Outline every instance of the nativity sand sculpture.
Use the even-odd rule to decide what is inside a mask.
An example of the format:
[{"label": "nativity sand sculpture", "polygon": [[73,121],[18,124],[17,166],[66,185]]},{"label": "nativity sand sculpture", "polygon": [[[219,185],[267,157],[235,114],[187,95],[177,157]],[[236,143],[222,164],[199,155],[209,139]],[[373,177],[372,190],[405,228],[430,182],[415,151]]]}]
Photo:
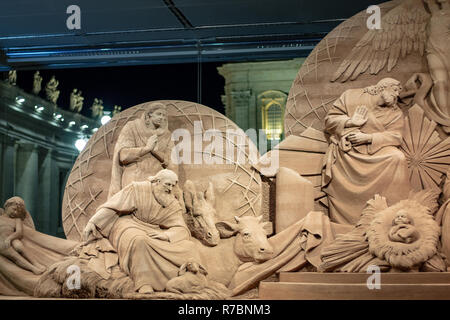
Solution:
[{"label": "nativity sand sculpture", "polygon": [[[94,134],[77,159],[67,182],[62,207],[62,219],[68,241],[47,236],[23,224],[22,248],[38,255],[45,272],[37,275],[0,254],[0,293],[41,297],[163,299],[222,299],[252,292],[261,299],[362,299],[366,298],[423,299],[450,299],[447,258],[450,253],[449,191],[450,141],[448,134],[448,40],[448,0],[398,0],[381,4],[382,30],[367,30],[367,12],[362,12],[342,23],[321,41],[306,60],[292,86],[287,103],[285,119],[286,139],[268,153],[260,157],[251,141],[229,119],[209,108],[192,102],[167,100],[144,103],[117,114]],[[374,268],[384,274],[383,290],[368,290],[365,273]],[[81,271],[81,285],[77,288],[68,287],[68,270],[74,266]],[[273,170],[264,170],[265,160],[278,158],[280,165]],[[174,144],[157,145],[169,134]],[[8,226],[10,232],[17,232],[21,224]],[[165,252],[155,260],[156,251]],[[145,273],[148,267],[156,272]]]}]

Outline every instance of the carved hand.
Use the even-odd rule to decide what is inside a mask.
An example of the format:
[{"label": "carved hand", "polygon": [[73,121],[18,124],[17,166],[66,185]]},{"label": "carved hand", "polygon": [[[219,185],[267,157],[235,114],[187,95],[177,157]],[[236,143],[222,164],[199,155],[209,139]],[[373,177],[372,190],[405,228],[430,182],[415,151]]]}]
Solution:
[{"label": "carved hand", "polygon": [[355,132],[357,133],[353,133],[349,134],[347,140],[351,142],[353,146],[355,146],[365,144],[370,144],[372,141],[372,135],[359,132]]},{"label": "carved hand", "polygon": [[168,235],[163,232],[155,231],[157,230],[153,230],[147,233],[147,235],[151,238],[160,240],[165,241],[169,241],[169,239]]},{"label": "carved hand", "polygon": [[150,150],[154,150],[154,148],[155,148],[158,141],[157,135],[152,135],[147,141],[146,148],[147,146]]},{"label": "carved hand", "polygon": [[355,112],[350,120],[349,119],[346,126],[349,127],[360,127],[366,123],[368,119],[368,110],[366,106],[358,106]]},{"label": "carved hand", "polygon": [[87,241],[92,233],[93,236],[94,234],[95,236],[96,227],[92,222],[88,222],[83,232],[83,235],[84,241]]}]

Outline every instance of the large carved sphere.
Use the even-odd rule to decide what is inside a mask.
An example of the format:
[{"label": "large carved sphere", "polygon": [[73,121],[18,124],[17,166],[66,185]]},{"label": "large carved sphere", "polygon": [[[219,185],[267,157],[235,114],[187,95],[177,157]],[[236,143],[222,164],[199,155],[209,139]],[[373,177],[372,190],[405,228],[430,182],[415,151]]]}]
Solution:
[{"label": "large carved sphere", "polygon": [[[216,196],[217,220],[233,220],[233,215],[261,215],[262,189],[260,176],[252,168],[248,160],[249,152],[249,146],[255,150],[256,148],[248,137],[230,119],[210,108],[193,102],[170,100],[157,101],[167,105],[169,128],[171,132],[177,129],[185,129],[190,132],[192,151],[191,159],[194,159],[193,153],[200,150],[194,150],[194,125],[196,121],[202,121],[202,126],[198,132],[204,133],[207,129],[215,129],[222,133],[223,154],[213,155],[212,158],[223,158],[224,164],[182,164],[179,167],[179,182],[182,187],[187,179],[193,180],[199,188],[203,187],[213,180]],[[87,222],[95,212],[98,206],[104,203],[107,199],[110,181],[114,147],[122,128],[127,122],[138,118],[151,102],[135,106],[124,111],[114,117],[94,134],[78,157],[69,176],[66,186],[63,201],[62,216],[65,233],[67,238],[73,240],[81,240],[83,230]],[[212,142],[204,141],[201,151],[202,155],[209,153],[207,146]],[[243,155],[245,161],[237,161],[239,152]],[[232,157],[226,154],[227,144],[232,153]],[[228,129],[232,134],[227,137],[225,133]],[[241,138],[231,139],[235,134]]]},{"label": "large carved sphere", "polygon": [[[372,74],[370,68],[353,80],[342,81],[342,77],[333,82],[331,80],[343,61],[351,56],[352,50],[368,31],[367,20],[370,15],[366,11],[362,11],[339,25],[333,30],[318,44],[307,58],[298,73],[291,87],[287,101],[285,117],[285,126],[286,136],[300,134],[309,126],[322,131],[324,127],[324,118],[334,101],[346,90],[352,88],[361,88],[375,84],[383,78],[388,77],[395,78],[404,84],[415,72],[428,72],[428,68],[425,54],[421,55],[420,50],[414,51],[414,44],[410,53],[403,58],[401,54],[396,64],[390,72],[387,71],[388,63],[376,74]],[[407,27],[410,35],[414,36],[418,29],[423,30],[429,15],[423,9],[419,7],[420,3],[416,0],[417,4],[414,8],[414,16],[419,11],[421,25]],[[379,5],[381,9],[381,17],[384,18],[388,12],[406,1],[401,0],[387,2]],[[401,27],[402,17],[395,22]],[[379,54],[381,58],[389,49]],[[389,28],[387,24],[382,23],[382,27]],[[408,38],[404,36],[400,41]],[[371,53],[371,48],[367,54]]]}]

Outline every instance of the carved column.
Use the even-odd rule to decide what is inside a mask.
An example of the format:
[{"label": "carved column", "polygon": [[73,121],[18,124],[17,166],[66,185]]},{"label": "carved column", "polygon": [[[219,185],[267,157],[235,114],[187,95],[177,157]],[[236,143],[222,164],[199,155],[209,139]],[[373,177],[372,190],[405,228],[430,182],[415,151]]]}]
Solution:
[{"label": "carved column", "polygon": [[38,202],[40,201],[37,196],[39,188],[38,169],[38,150],[36,144],[26,143],[21,143],[16,145],[16,164],[15,173],[16,175],[15,180],[16,184],[15,191],[15,195],[22,197],[28,210],[32,216],[37,229],[41,226],[41,223],[39,215]]},{"label": "carved column", "polygon": [[3,206],[4,202],[9,198],[14,196],[15,188],[14,182],[15,180],[15,140],[10,138],[6,136],[3,136],[2,142],[1,167],[1,181],[0,179],[1,187],[1,193],[0,206]]},{"label": "carved column", "polygon": [[239,127],[245,131],[249,128],[249,105],[251,94],[251,90],[242,90],[238,91],[232,91],[231,94],[232,103],[234,113],[232,118]]},{"label": "carved column", "polygon": [[59,199],[58,195],[53,191],[56,187],[52,177],[52,150],[48,149],[40,148],[38,153],[39,157],[39,168],[38,172],[39,188],[38,193],[39,201],[37,207],[39,213],[40,221],[41,231],[47,234],[55,234],[55,229],[52,225],[57,217],[53,217],[51,213],[55,211],[52,205],[52,201],[58,201]]},{"label": "carved column", "polygon": [[221,95],[221,99],[223,106],[224,104],[225,114],[226,116],[231,119],[231,116],[232,112],[231,107],[227,100],[227,95]]}]

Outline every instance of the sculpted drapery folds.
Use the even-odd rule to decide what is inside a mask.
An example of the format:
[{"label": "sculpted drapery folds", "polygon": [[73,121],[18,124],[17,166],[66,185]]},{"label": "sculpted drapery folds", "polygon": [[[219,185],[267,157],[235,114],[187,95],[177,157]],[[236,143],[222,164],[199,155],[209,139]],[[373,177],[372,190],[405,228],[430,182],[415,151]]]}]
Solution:
[{"label": "sculpted drapery folds", "polygon": [[376,85],[362,89],[351,89],[344,92],[329,111],[325,119],[325,129],[330,135],[330,145],[325,156],[323,174],[323,189],[328,195],[330,219],[339,223],[356,224],[366,202],[377,193],[386,197],[389,203],[394,203],[407,197],[409,192],[409,182],[407,165],[404,154],[398,148],[402,141],[402,134],[404,119],[402,112],[396,103],[402,86],[396,79],[385,78]]},{"label": "sculpted drapery folds", "polygon": [[150,176],[154,175],[162,169],[167,168],[172,170],[177,173],[177,165],[171,162],[171,152],[174,146],[168,126],[166,106],[157,102],[150,105],[140,118],[129,122],[124,126],[118,138],[114,151],[113,162],[111,176],[111,182],[108,197],[109,198],[133,181],[144,181]]},{"label": "sculpted drapery folds", "polygon": [[190,240],[190,233],[182,217],[182,210],[172,191],[178,180],[177,175],[172,171],[166,169],[158,172],[156,176],[152,177],[145,181],[131,183],[112,197],[98,209],[85,228],[85,238],[90,239],[93,235],[98,238],[107,237],[119,254],[119,263],[122,270],[131,277],[135,284],[135,289],[141,293],[150,293],[154,290],[163,291],[168,281],[178,275],[179,267],[189,259],[200,262],[193,244]]}]

